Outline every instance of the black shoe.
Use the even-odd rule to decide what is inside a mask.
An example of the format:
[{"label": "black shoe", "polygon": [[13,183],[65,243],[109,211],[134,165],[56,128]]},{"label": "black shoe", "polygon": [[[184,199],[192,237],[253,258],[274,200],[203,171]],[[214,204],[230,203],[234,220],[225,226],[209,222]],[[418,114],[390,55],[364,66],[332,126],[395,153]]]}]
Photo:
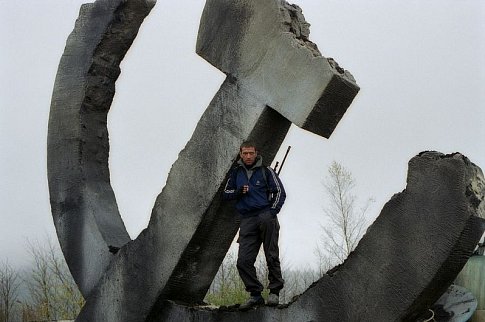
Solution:
[{"label": "black shoe", "polygon": [[263,297],[260,295],[258,296],[252,296],[244,303],[239,306],[239,309],[242,310],[247,310],[253,307],[256,307],[261,306],[265,304]]}]

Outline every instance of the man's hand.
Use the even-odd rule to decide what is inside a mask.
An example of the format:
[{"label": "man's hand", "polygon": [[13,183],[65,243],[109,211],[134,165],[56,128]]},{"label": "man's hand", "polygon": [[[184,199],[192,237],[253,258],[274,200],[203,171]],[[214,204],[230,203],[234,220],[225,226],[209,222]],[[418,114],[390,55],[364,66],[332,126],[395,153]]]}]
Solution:
[{"label": "man's hand", "polygon": [[249,185],[243,185],[242,189],[242,193],[245,194],[247,193],[249,189]]}]

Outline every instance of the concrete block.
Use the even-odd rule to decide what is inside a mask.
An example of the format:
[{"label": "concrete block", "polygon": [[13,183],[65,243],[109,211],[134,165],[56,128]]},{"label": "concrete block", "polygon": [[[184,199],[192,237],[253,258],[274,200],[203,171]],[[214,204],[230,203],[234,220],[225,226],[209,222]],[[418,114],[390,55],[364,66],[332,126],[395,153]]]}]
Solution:
[{"label": "concrete block", "polygon": [[262,1],[258,0],[207,0],[203,13],[199,29],[196,52],[216,67],[238,79],[238,83],[296,125],[317,134],[328,138],[359,90],[351,74],[338,66],[334,60],[323,57],[315,44],[309,40],[309,24],[304,20],[300,7],[277,0]]}]

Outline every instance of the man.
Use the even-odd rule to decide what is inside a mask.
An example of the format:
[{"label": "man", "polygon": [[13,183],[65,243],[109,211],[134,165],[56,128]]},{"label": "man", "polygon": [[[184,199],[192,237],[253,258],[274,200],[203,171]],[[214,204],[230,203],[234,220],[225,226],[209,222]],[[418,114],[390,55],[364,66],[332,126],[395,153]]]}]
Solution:
[{"label": "man", "polygon": [[231,173],[224,190],[224,200],[237,200],[235,207],[240,215],[239,248],[237,264],[237,269],[246,289],[250,294],[249,300],[240,306],[240,309],[247,309],[265,304],[261,294],[263,287],[257,277],[254,264],[262,243],[268,268],[269,287],[270,292],[267,304],[273,307],[279,303],[279,291],[283,288],[284,282],[281,272],[279,256],[278,240],[280,227],[277,219],[277,215],[285,201],[286,195],[282,184],[276,173],[271,168],[262,165],[262,157],[258,155],[257,147],[252,142],[244,142],[240,148],[240,159]]}]

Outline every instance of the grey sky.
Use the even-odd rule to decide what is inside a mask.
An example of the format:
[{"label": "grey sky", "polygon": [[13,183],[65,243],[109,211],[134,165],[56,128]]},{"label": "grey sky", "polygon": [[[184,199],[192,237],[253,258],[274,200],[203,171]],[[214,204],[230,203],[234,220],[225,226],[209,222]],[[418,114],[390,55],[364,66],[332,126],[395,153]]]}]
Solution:
[{"label": "grey sky", "polygon": [[[279,160],[289,144],[293,147],[281,176],[288,193],[287,203],[279,216],[282,228],[281,249],[287,265],[308,265],[314,262],[313,249],[320,234],[325,199],[321,183],[332,160],[340,162],[353,173],[357,182],[357,194],[363,200],[372,195],[376,200],[371,210],[373,218],[393,194],[404,189],[408,160],[422,150],[436,150],[446,153],[460,151],[483,169],[485,165],[484,138],[485,134],[485,2],[477,0],[389,1],[343,1],[301,0],[296,3],[301,6],[307,21],[311,23],[310,39],[317,44],[324,56],[333,58],[353,74],[362,89],[331,138],[327,140],[297,128],[292,128],[280,152]],[[147,225],[153,203],[164,184],[171,165],[189,138],[198,120],[224,79],[224,75],[194,53],[199,18],[205,1],[170,2],[159,0],[140,32],[122,65],[122,73],[117,83],[117,93],[109,115],[111,146],[110,164],[113,185],[125,223],[133,239]],[[13,263],[22,263],[26,257],[25,238],[44,240],[45,235],[55,236],[48,198],[46,171],[46,151],[47,123],[52,89],[57,68],[68,34],[72,31],[82,0],[13,1],[0,0],[0,69],[0,155],[1,191],[0,260],[7,258]]]}]

